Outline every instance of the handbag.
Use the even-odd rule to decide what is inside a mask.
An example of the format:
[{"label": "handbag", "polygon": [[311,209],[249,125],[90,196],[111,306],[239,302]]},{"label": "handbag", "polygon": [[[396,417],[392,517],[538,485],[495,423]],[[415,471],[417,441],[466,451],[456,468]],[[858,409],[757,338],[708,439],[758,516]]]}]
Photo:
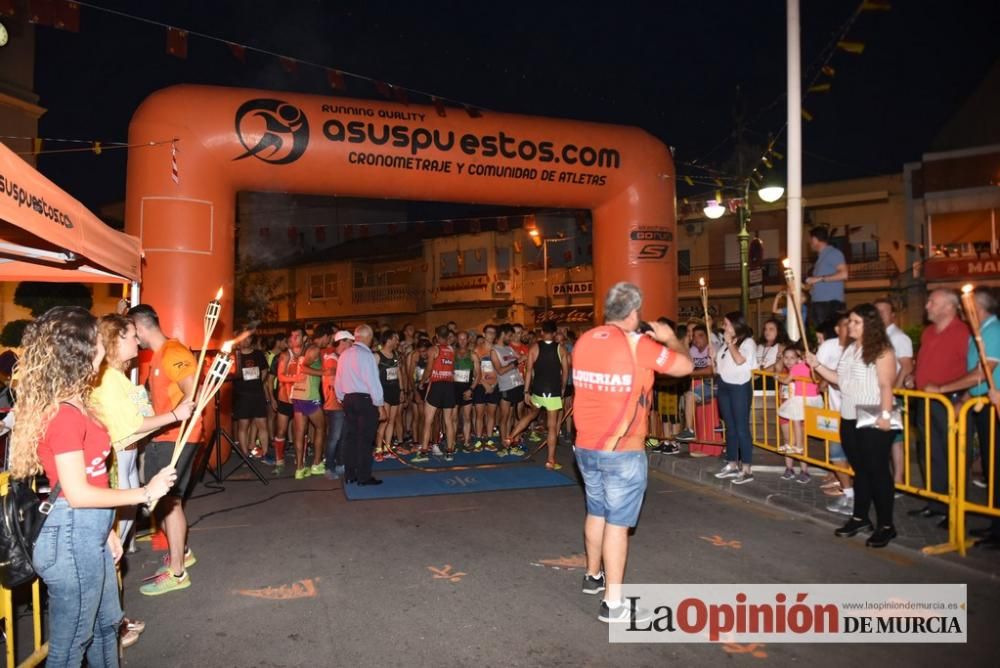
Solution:
[{"label": "handbag", "polygon": [[[856,428],[861,429],[878,429],[877,422],[881,417],[882,413],[881,405],[860,405],[856,406],[857,419],[856,424]],[[890,411],[890,426],[889,430],[903,430],[902,410],[895,405]]]},{"label": "handbag", "polygon": [[34,546],[47,517],[60,493],[61,484],[57,483],[46,501],[42,501],[32,487],[29,480],[18,480],[10,479],[8,493],[0,498],[0,583],[8,590],[30,582],[37,576],[32,563]]}]

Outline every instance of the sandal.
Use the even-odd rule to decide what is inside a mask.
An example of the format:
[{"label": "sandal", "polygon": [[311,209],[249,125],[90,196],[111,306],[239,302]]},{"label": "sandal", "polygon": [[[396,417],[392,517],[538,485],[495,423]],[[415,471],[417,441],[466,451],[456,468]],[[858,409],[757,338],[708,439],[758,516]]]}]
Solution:
[{"label": "sandal", "polygon": [[139,633],[143,632],[146,626],[145,622],[141,620],[136,620],[130,619],[126,617],[122,621],[122,625],[125,629]]}]

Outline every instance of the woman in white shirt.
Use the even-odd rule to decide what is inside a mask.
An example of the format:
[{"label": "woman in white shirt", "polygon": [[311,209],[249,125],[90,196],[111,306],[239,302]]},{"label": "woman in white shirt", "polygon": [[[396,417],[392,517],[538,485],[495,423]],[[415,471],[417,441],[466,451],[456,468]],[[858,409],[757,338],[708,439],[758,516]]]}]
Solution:
[{"label": "woman in white shirt", "polygon": [[719,378],[717,399],[720,413],[726,427],[726,465],[716,474],[716,478],[733,478],[733,484],[742,484],[754,481],[751,468],[753,446],[750,431],[750,411],[752,399],[751,377],[753,369],[757,368],[756,345],[752,336],[752,332],[741,312],[735,310],[724,317],[724,344],[714,353],[716,372]]},{"label": "woman in white shirt", "polygon": [[[851,310],[848,320],[848,334],[853,341],[845,350],[835,369],[822,365],[814,354],[807,354],[807,363],[826,380],[839,386],[841,395],[840,433],[842,446],[855,473],[854,486],[854,503],[852,517],[841,527],[834,531],[837,536],[850,537],[864,530],[875,530],[866,543],[869,547],[885,547],[896,536],[893,519],[894,482],[890,466],[891,448],[895,435],[890,426],[890,412],[893,407],[893,387],[896,374],[896,361],[893,349],[877,310],[872,304],[861,304]],[[872,428],[857,428],[858,406],[878,407],[880,415]],[[878,528],[872,526],[868,512],[874,501]]]}]

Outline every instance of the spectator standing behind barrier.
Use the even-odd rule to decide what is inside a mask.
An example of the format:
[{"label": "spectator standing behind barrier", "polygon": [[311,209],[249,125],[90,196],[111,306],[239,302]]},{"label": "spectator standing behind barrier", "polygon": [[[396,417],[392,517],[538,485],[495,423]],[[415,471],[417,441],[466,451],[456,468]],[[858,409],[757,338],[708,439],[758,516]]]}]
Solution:
[{"label": "spectator standing behind barrier", "polygon": [[[997,317],[997,301],[987,288],[976,288],[974,295],[974,300],[980,325],[980,333],[984,346],[988,366],[996,383],[1000,386],[1000,373],[997,368],[1000,360],[1000,322]],[[988,486],[992,469],[994,503],[1000,509],[1000,478],[997,474],[997,453],[995,447],[994,460],[990,462],[991,410],[969,411],[967,428],[969,452],[968,462],[971,467],[971,435],[975,433],[978,440],[983,473]],[[982,369],[977,346],[970,336],[967,354],[966,373],[955,381],[938,386],[932,386],[936,391],[946,394],[967,389],[970,397],[986,396],[988,388]],[[969,532],[982,539],[975,545],[1000,550],[1000,518],[993,517],[989,528]],[[1000,433],[1000,422],[994,422],[994,434]]]},{"label": "spectator standing behind barrier", "polygon": [[[940,387],[965,375],[969,337],[968,327],[959,318],[959,296],[954,290],[939,289],[930,294],[925,306],[929,323],[923,330],[912,384],[917,390],[934,393],[940,392]],[[918,460],[925,484],[933,491],[942,494],[948,494],[949,465],[948,448],[949,421],[947,409],[940,400],[929,401],[930,410],[927,416],[924,399],[911,399],[910,412],[913,427],[918,433]],[[946,516],[947,505],[935,500],[909,514],[928,518]],[[926,448],[930,449],[930,471],[926,470]],[[957,402],[958,393],[947,398]]]},{"label": "spectator standing behind barrier", "polygon": [[[913,359],[913,346],[910,337],[899,328],[896,323],[896,312],[893,304],[888,298],[881,298],[874,301],[874,305],[879,313],[896,356],[896,375],[894,381],[894,388],[902,388],[907,377],[911,376],[914,368]],[[896,484],[902,484],[904,480],[904,441],[902,432],[899,432],[892,446],[892,459],[894,480]]]},{"label": "spectator standing behind barrier", "polygon": [[848,279],[848,269],[845,257],[841,251],[829,243],[829,233],[826,227],[817,227],[810,230],[810,248],[819,255],[813,267],[813,273],[804,281],[811,291],[810,302],[809,321],[818,324],[826,321],[838,312],[846,309],[845,298],[845,284]]},{"label": "spectator standing behind barrier", "polygon": [[[776,318],[769,318],[763,325],[756,349],[757,368],[762,371],[777,372],[781,370],[783,352],[788,343],[788,340],[784,325]],[[756,389],[765,389],[771,391],[776,389],[773,378],[758,378],[758,383]]]},{"label": "spectator standing behind barrier", "polygon": [[[817,349],[816,356],[820,364],[831,369],[836,369],[845,350],[850,342],[848,327],[848,313],[839,313],[834,320],[828,321],[822,328],[824,335],[824,340]],[[853,480],[849,474],[834,471],[831,479],[820,484],[827,496],[838,496],[839,498],[826,506],[828,511],[850,516],[853,512],[854,500]],[[842,403],[840,390],[836,385],[823,379],[823,383],[827,385],[828,408],[839,412]],[[847,461],[847,457],[840,442],[829,441],[829,462],[843,466]]]},{"label": "spectator standing behind barrier", "polygon": [[574,450],[585,487],[587,514],[585,526],[587,569],[583,582],[583,593],[596,594],[606,590],[598,618],[606,622],[638,622],[649,618],[648,612],[638,610],[633,618],[622,596],[621,588],[628,551],[628,531],[637,521],[646,487],[648,469],[645,447],[648,414],[651,407],[654,372],[681,377],[691,374],[693,366],[682,342],[678,340],[669,326],[658,322],[650,323],[651,337],[636,333],[640,323],[641,291],[633,284],[622,282],[612,286],[605,299],[604,311],[606,323],[582,334],[574,348],[572,362],[576,400],[574,412],[577,434]]},{"label": "spectator standing behind barrier", "polygon": [[717,399],[721,418],[725,424],[726,450],[726,463],[716,475],[719,479],[733,478],[733,484],[744,484],[754,481],[751,467],[753,446],[749,426],[752,397],[752,372],[757,366],[756,345],[752,336],[752,331],[740,311],[727,313],[723,322],[723,345],[714,352],[715,366],[718,377]]},{"label": "spectator standing behind barrier", "polygon": [[[814,354],[807,353],[808,363],[819,375],[840,387],[842,397],[840,428],[841,442],[855,474],[855,498],[852,516],[843,526],[835,530],[836,536],[851,537],[864,530],[874,529],[868,515],[874,500],[877,522],[873,535],[865,543],[871,548],[885,547],[896,535],[893,518],[894,485],[890,468],[891,448],[895,434],[890,429],[890,413],[893,407],[893,382],[896,374],[895,355],[876,308],[870,304],[861,304],[850,311],[848,323],[849,334],[853,341],[844,352],[836,369],[823,366]],[[873,427],[857,428],[858,406],[878,406],[881,412]]]}]

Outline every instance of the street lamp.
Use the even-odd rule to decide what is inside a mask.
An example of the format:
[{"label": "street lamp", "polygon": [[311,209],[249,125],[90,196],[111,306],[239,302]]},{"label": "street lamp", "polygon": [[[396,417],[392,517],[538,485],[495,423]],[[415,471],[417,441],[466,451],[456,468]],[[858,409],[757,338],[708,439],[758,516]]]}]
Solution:
[{"label": "street lamp", "polygon": [[719,200],[708,200],[705,207],[703,208],[703,212],[709,219],[717,219],[724,215],[727,209],[721,204]]}]

